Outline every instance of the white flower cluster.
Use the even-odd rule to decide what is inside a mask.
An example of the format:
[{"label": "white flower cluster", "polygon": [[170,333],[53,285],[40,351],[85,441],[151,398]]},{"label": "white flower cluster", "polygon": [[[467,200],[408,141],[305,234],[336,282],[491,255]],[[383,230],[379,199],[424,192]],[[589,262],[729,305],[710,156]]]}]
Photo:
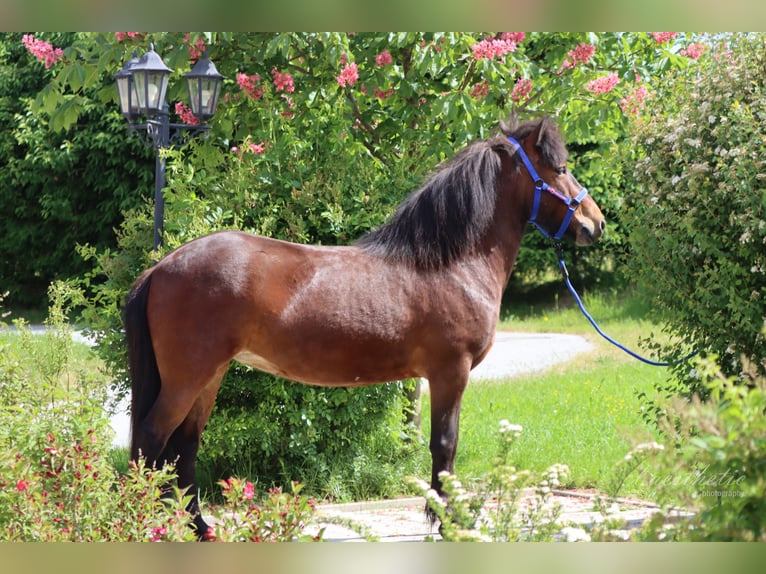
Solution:
[{"label": "white flower cluster", "polygon": [[512,434],[516,436],[520,436],[524,428],[520,425],[515,424],[511,424],[507,419],[502,419],[499,424],[499,431],[501,435]]},{"label": "white flower cluster", "polygon": [[664,446],[656,442],[651,442],[649,443],[642,443],[633,448],[624,458],[627,461],[631,460],[636,455],[640,453],[647,452],[658,452],[664,450]]}]

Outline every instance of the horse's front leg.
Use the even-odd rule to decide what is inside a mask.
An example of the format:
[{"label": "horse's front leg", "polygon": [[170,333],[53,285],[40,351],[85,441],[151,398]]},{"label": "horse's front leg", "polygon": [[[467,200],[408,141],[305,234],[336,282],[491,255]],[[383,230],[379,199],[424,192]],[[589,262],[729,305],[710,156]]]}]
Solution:
[{"label": "horse's front leg", "polygon": [[431,486],[440,496],[444,497],[439,473],[446,471],[450,473],[454,473],[454,462],[458,444],[460,407],[463,393],[468,381],[468,368],[463,372],[430,378],[429,383],[431,398],[431,425],[430,448],[432,456],[432,469]]}]

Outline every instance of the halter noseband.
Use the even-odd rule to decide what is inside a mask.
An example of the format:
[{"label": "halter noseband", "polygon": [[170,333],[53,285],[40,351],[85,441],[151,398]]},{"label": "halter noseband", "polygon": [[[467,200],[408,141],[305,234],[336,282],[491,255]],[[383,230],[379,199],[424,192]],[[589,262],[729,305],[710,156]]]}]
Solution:
[{"label": "halter noseband", "polygon": [[[531,162],[519,142],[508,135],[507,140],[516,147],[514,152],[518,154],[535,184],[535,193],[531,215],[528,221],[534,225],[545,237],[558,241],[564,234],[569,225],[574,214],[582,202],[588,195],[587,189],[583,187],[575,198],[567,197],[551,187],[539,177]],[[568,210],[557,232],[553,236],[536,221],[541,201],[542,191],[546,191],[561,201],[567,206]]]}]

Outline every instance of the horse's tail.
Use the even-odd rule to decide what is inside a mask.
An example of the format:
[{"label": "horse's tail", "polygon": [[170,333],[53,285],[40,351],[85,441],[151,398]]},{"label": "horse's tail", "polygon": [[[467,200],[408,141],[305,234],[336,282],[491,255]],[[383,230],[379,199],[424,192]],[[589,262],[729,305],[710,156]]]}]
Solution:
[{"label": "horse's tail", "polygon": [[127,297],[124,312],[124,318],[132,396],[131,401],[131,460],[137,460],[141,446],[138,442],[138,426],[147,414],[158,396],[161,383],[147,318],[146,310],[152,275],[151,271],[147,271],[138,278]]}]

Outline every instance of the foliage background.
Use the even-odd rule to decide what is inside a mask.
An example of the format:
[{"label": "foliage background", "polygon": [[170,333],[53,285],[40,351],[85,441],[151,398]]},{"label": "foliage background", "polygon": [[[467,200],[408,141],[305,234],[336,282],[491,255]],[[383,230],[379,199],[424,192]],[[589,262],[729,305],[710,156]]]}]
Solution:
[{"label": "foliage background", "polygon": [[[754,374],[766,372],[766,249],[766,164],[763,159],[766,146],[764,91],[766,87],[764,35],[754,34],[723,38],[711,45],[710,57],[702,58],[694,70],[678,70],[664,76],[646,109],[633,125],[631,143],[622,150],[628,166],[625,217],[633,255],[628,262],[632,273],[675,342],[663,349],[673,359],[686,353],[690,347],[718,361],[724,373],[748,381]],[[697,370],[683,363],[675,368],[675,377],[660,389],[663,395],[678,393],[708,395],[709,391]]]}]

